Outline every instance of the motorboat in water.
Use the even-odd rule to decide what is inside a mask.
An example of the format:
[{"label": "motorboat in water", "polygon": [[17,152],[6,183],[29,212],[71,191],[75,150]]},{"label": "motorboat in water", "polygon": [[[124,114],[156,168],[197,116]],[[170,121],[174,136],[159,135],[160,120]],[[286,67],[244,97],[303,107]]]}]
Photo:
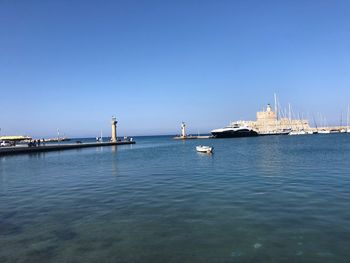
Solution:
[{"label": "motorboat in water", "polygon": [[306,133],[311,135],[319,133],[318,132],[313,130],[309,130],[307,131],[306,132]]},{"label": "motorboat in water", "polygon": [[303,130],[299,131],[293,131],[288,134],[291,135],[302,135],[311,134],[309,133],[308,133]]},{"label": "motorboat in water", "polygon": [[256,136],[260,135],[257,132],[250,128],[246,126],[242,126],[238,124],[233,124],[223,128],[215,129],[211,131],[211,134],[216,138],[225,138],[244,137],[249,137]]},{"label": "motorboat in water", "polygon": [[208,146],[198,145],[200,146],[196,146],[196,150],[197,152],[206,153],[212,153],[213,151],[213,147],[209,146]]},{"label": "motorboat in water", "polygon": [[282,129],[284,130],[279,130],[264,132],[259,132],[259,136],[265,136],[280,135],[287,135],[293,130],[289,129]]}]

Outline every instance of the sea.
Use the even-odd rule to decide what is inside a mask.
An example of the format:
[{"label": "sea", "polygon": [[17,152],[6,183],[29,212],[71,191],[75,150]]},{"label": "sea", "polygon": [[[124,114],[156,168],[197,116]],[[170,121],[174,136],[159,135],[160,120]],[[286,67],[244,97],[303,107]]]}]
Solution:
[{"label": "sea", "polygon": [[[299,136],[271,136],[248,138],[187,140],[173,140],[171,136],[134,137],[136,144],[0,157],[0,262],[36,262],[140,262],[144,263],[189,262],[318,262],[350,262],[350,134],[320,134]],[[196,153],[196,145],[209,145],[214,147],[214,154]]]}]

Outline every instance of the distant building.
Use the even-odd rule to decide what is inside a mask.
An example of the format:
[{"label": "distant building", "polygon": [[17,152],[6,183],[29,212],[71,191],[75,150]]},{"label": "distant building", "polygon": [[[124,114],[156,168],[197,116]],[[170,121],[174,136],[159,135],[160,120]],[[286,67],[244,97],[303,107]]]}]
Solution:
[{"label": "distant building", "polygon": [[246,125],[258,131],[263,133],[268,132],[275,132],[288,129],[295,130],[295,131],[302,130],[310,130],[311,128],[309,124],[308,120],[292,120],[291,117],[287,118],[285,117],[279,118],[275,112],[272,109],[270,104],[268,104],[266,110],[264,109],[256,114],[257,120],[255,121],[237,121],[241,124]]}]

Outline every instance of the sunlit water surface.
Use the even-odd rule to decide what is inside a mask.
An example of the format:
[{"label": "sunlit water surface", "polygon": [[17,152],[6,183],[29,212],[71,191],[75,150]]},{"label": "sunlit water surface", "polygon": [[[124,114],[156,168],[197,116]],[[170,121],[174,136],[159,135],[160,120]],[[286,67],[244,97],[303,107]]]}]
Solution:
[{"label": "sunlit water surface", "polygon": [[[85,149],[27,155],[0,157],[0,262],[189,262],[350,262],[350,134],[338,135],[287,136],[229,139],[176,141],[168,137],[138,137],[136,145]],[[212,145],[215,149],[212,155],[196,153],[195,148],[197,144]]]}]

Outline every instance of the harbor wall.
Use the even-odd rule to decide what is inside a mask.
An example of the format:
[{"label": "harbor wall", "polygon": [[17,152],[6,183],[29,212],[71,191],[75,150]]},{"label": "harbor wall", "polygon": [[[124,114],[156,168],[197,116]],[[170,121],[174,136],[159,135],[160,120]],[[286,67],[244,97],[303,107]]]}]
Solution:
[{"label": "harbor wall", "polygon": [[44,145],[33,147],[24,146],[4,147],[0,148],[0,157],[6,155],[16,154],[35,153],[53,151],[57,151],[75,149],[94,147],[100,147],[111,146],[120,145],[135,144],[135,141],[118,141],[116,142],[94,143],[86,143],[66,144],[48,145]]}]

